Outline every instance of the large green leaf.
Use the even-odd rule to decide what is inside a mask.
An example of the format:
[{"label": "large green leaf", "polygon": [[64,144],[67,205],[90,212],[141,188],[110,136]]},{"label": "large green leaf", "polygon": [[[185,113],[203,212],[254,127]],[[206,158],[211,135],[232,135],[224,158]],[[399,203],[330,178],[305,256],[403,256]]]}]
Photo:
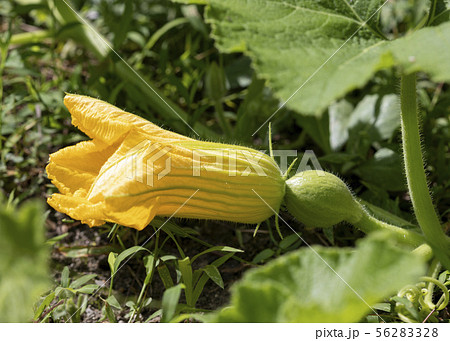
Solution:
[{"label": "large green leaf", "polygon": [[371,312],[370,307],[409,283],[414,283],[424,271],[423,261],[406,251],[399,249],[390,242],[388,235],[377,234],[365,238],[356,249],[328,248],[315,247],[316,253],[310,249],[304,248],[279,258],[258,269],[248,272],[241,281],[233,288],[231,306],[219,311],[214,319],[220,322],[357,322],[366,314]]},{"label": "large green leaf", "polygon": [[[450,23],[445,23],[439,26],[425,28],[393,41],[385,40],[377,27],[378,9],[384,1],[380,0],[361,0],[357,1],[341,0],[287,0],[279,1],[257,0],[210,0],[207,8],[206,19],[212,26],[212,35],[215,39],[218,48],[223,52],[244,52],[252,58],[254,67],[259,74],[268,79],[270,85],[278,96],[292,109],[308,114],[319,114],[331,103],[353,89],[364,86],[377,70],[398,66],[406,73],[417,71],[425,71],[436,81],[450,81]],[[368,19],[370,25],[363,25]]]},{"label": "large green leaf", "polygon": [[45,243],[45,229],[44,225],[45,215],[41,204],[37,202],[31,202],[24,204],[19,210],[3,204],[0,197],[0,322],[30,322],[33,317],[33,306],[41,295],[49,288],[50,284],[48,269],[49,250]]}]

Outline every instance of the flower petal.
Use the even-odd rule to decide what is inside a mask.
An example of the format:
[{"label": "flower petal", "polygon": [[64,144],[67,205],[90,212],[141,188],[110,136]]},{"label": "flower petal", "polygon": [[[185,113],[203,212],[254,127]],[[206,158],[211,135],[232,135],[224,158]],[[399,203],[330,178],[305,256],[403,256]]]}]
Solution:
[{"label": "flower petal", "polygon": [[[94,139],[61,150],[51,155],[47,171],[49,177],[61,192],[48,199],[49,204],[58,210],[91,226],[100,225],[108,221],[135,228],[140,230],[146,227],[156,215],[231,221],[246,223],[257,223],[266,219],[279,209],[284,193],[285,182],[277,165],[269,156],[249,148],[194,140],[165,130],[139,117],[121,110],[105,102],[84,96],[66,95],[65,102],[73,117],[73,123]],[[264,198],[263,203],[258,196]]]},{"label": "flower petal", "polygon": [[150,122],[138,116],[126,112],[106,102],[86,96],[67,94],[64,99],[64,104],[68,109],[72,116],[72,124],[77,127],[85,133],[91,138],[98,139],[108,144],[113,144],[133,128],[143,131],[154,141],[160,141],[191,140],[190,138],[165,130]]},{"label": "flower petal", "polygon": [[49,178],[56,187],[64,194],[72,194],[76,191],[82,189],[87,193],[103,165],[114,152],[117,147],[108,145],[100,141],[89,140],[81,142],[73,146],[67,147],[56,152],[50,155],[50,159],[46,171]]},{"label": "flower petal", "polygon": [[83,223],[88,224],[90,227],[102,225],[105,221],[104,211],[102,202],[94,204],[87,200],[81,197],[65,195],[55,193],[47,200],[48,204],[58,211],[64,213],[68,215],[74,219],[79,220]]}]

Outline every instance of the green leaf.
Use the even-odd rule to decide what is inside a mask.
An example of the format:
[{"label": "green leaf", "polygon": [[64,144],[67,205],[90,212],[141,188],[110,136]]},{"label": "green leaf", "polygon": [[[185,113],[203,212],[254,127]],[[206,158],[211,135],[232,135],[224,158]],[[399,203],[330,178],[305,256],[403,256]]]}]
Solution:
[{"label": "green leaf", "polygon": [[139,246],[133,246],[120,253],[114,261],[114,274],[117,272],[122,261],[126,259],[127,257],[132,256],[138,252],[141,251],[145,251],[150,252],[150,251],[143,247]]},{"label": "green leaf", "polygon": [[105,255],[116,250],[118,248],[112,245],[100,246],[89,246],[87,247],[74,245],[76,246],[67,246],[69,247],[64,246],[57,249],[65,256],[71,258],[79,258],[92,256]]},{"label": "green leaf", "polygon": [[145,322],[147,323],[151,321],[153,319],[159,316],[161,316],[162,312],[162,309],[160,309],[156,311],[147,318]]},{"label": "green leaf", "polygon": [[235,253],[236,252],[244,252],[244,251],[232,247],[224,246],[217,246],[209,248],[208,249],[192,257],[191,262],[192,263],[199,257],[210,252],[216,251],[231,252]]},{"label": "green leaf", "polygon": [[61,274],[61,286],[65,288],[69,287],[69,268],[66,266],[65,266]]},{"label": "green leaf", "polygon": [[55,297],[55,292],[52,292],[44,298],[38,308],[36,309],[35,314],[33,319],[36,320],[37,320],[46,308],[48,307]]},{"label": "green leaf", "polygon": [[392,150],[387,148],[381,148],[375,153],[373,158],[363,164],[354,171],[361,178],[366,181],[376,185],[381,188],[391,191],[401,191],[407,188],[404,179],[404,175],[402,169],[402,161],[401,156]]},{"label": "green leaf", "polygon": [[148,255],[144,256],[143,261],[144,259],[144,265],[146,269],[146,276],[144,280],[144,284],[147,285],[149,284],[151,279],[153,275],[154,267],[155,263],[155,259],[152,253]]},{"label": "green leaf", "polygon": [[[49,251],[45,236],[45,215],[41,203],[36,201],[30,201],[17,208],[12,205],[6,205],[0,196],[0,322],[31,322],[33,315],[33,307],[43,293],[48,290],[51,284],[48,269]],[[52,295],[50,294],[38,310],[45,306]]]},{"label": "green leaf", "polygon": [[390,313],[391,311],[391,305],[388,303],[378,303],[373,306],[374,309],[379,310]]},{"label": "green leaf", "polygon": [[121,305],[120,304],[114,295],[110,295],[106,300],[107,303],[112,307],[116,309],[121,309]]},{"label": "green leaf", "polygon": [[89,275],[85,275],[77,279],[70,284],[70,288],[76,289],[80,287],[89,281],[93,279],[98,275],[94,274],[87,274]]},{"label": "green leaf", "polygon": [[266,260],[272,257],[275,253],[272,249],[265,249],[260,252],[254,257],[252,262],[256,264]]},{"label": "green leaf", "polygon": [[91,294],[95,292],[99,287],[99,285],[95,284],[88,284],[78,289],[76,289],[76,292],[86,294]]},{"label": "green leaf", "polygon": [[433,2],[437,3],[436,4],[436,9],[432,22],[433,25],[437,25],[439,24],[450,20],[450,0],[438,0]]},{"label": "green leaf", "polygon": [[109,322],[114,323],[118,322],[117,321],[113,311],[111,307],[108,303],[105,302],[104,308],[103,312],[106,317],[108,318]]},{"label": "green leaf", "polygon": [[395,296],[391,298],[391,300],[397,303],[397,310],[399,306],[404,308],[413,316],[416,321],[420,321],[423,320],[420,315],[420,314],[412,302],[407,299],[408,298]]},{"label": "green leaf", "polygon": [[151,303],[152,303],[153,299],[152,297],[148,297],[148,298],[144,300],[142,304],[142,308],[148,307]]},{"label": "green leaf", "polygon": [[188,227],[184,227],[182,228],[180,227],[176,224],[170,221],[168,223],[165,219],[155,218],[151,223],[152,226],[156,228],[161,228],[164,232],[183,237],[187,237],[190,235],[195,235],[199,234],[198,232],[193,229]]},{"label": "green leaf", "polygon": [[176,256],[172,255],[163,255],[165,256],[161,256],[159,259],[163,262],[167,262],[173,260],[177,260],[178,258]]},{"label": "green leaf", "polygon": [[111,252],[110,252],[108,256],[108,262],[112,276],[114,276],[115,272],[115,267],[114,265],[117,257],[117,253]]},{"label": "green leaf", "polygon": [[238,109],[236,123],[234,129],[234,134],[239,141],[251,143],[253,132],[268,118],[276,111],[279,105],[279,101],[272,94],[269,88],[265,86],[266,80],[258,79],[254,73],[252,78],[252,71],[249,58],[244,56],[226,67],[227,73],[227,79],[231,87],[247,87],[247,93],[244,98]]},{"label": "green leaf", "polygon": [[126,37],[127,32],[130,30],[130,23],[133,17],[133,2],[125,2],[124,4],[125,8],[121,16],[120,22],[116,22],[112,25],[114,36],[113,43],[114,49],[119,49]]},{"label": "green leaf", "polygon": [[260,268],[247,272],[244,277],[232,290],[231,306],[218,312],[215,320],[221,322],[357,322],[372,310],[369,308],[405,285],[417,281],[420,275],[424,273],[424,261],[405,250],[397,248],[391,240],[388,233],[370,235],[360,242],[356,249],[315,247],[315,252],[310,249],[304,248],[279,258]]},{"label": "green leaf", "polygon": [[191,263],[189,257],[187,257],[182,260],[179,260],[178,263],[179,269],[181,273],[181,279],[183,283],[185,286],[185,291],[186,301],[189,306],[193,306],[194,304],[193,299],[193,295],[192,297],[194,287],[193,278],[192,268]]},{"label": "green leaf", "polygon": [[161,322],[168,322],[174,317],[176,310],[183,286],[182,284],[179,284],[166,290],[163,295],[162,302],[162,315]]},{"label": "green leaf", "polygon": [[364,86],[378,70],[399,66],[407,74],[417,71],[427,72],[434,81],[450,81],[450,49],[446,48],[450,42],[450,23],[446,22],[438,26],[424,28],[393,41],[386,41],[377,28],[378,12],[372,18],[369,26],[363,24],[368,20],[385,1],[380,0],[341,1],[329,0],[314,1],[306,0],[267,1],[251,0],[247,1],[235,0],[210,0],[206,13],[206,21],[212,25],[212,35],[220,51],[228,53],[243,52],[252,58],[253,66],[259,75],[266,78],[278,97],[287,102],[287,106],[302,113],[319,115],[334,101],[354,89]]},{"label": "green leaf", "polygon": [[47,240],[47,243],[50,245],[54,245],[56,243],[60,241],[69,235],[68,231],[67,233],[64,233],[60,235],[58,235],[54,237]]},{"label": "green leaf", "polygon": [[205,90],[206,94],[212,101],[219,102],[223,100],[223,98],[226,94],[227,89],[226,88],[226,81],[224,72],[223,67],[220,67],[216,62],[212,62],[209,66],[206,73],[205,80]]},{"label": "green leaf", "polygon": [[209,278],[221,288],[224,289],[224,283],[220,273],[217,267],[213,265],[209,264],[203,268],[203,269]]},{"label": "green leaf", "polygon": [[320,146],[320,148],[326,152],[330,152],[330,145],[329,140],[330,136],[329,123],[329,118],[325,115],[319,117],[304,115],[299,115],[297,120],[297,124],[301,126],[314,141],[314,142]]},{"label": "green leaf", "polygon": [[[205,285],[209,279],[208,274],[207,276],[204,272],[196,284],[193,294],[193,298],[192,300],[194,304],[194,306],[202,292]],[[210,264],[218,268],[234,255],[234,253],[228,253]]]},{"label": "green leaf", "polygon": [[300,236],[295,233],[286,237],[280,242],[279,247],[282,249],[286,249],[299,240],[300,240]]},{"label": "green leaf", "polygon": [[130,300],[126,302],[125,305],[126,306],[130,308],[131,311],[136,310],[136,303],[132,300]]},{"label": "green leaf", "polygon": [[169,270],[165,264],[163,263],[157,267],[158,272],[165,288],[167,289],[174,286],[174,284],[170,274]]}]

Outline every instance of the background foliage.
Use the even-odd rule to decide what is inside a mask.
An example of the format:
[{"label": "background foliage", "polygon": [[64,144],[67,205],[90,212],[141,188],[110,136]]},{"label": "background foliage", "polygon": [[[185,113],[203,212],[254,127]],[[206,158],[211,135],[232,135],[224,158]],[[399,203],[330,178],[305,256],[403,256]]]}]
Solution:
[{"label": "background foliage", "polygon": [[32,307],[39,297],[50,286],[50,280],[48,272],[48,260],[49,252],[48,247],[45,243],[45,232],[44,221],[46,216],[39,202],[28,202],[19,208],[15,208],[15,203],[1,200],[0,213],[0,322],[23,322],[30,321],[33,315]]}]

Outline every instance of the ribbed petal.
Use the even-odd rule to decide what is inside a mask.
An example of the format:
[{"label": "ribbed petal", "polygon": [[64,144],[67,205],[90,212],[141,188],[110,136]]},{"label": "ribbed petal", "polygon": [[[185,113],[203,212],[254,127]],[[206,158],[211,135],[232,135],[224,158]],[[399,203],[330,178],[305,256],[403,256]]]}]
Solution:
[{"label": "ribbed petal", "polygon": [[[94,139],[61,150],[51,155],[47,170],[49,177],[62,193],[49,197],[49,204],[60,211],[93,227],[108,221],[142,230],[156,215],[219,220],[247,223],[257,223],[271,216],[279,209],[284,193],[285,183],[275,162],[267,155],[245,147],[198,141],[164,130],[141,118],[123,111],[107,103],[84,96],[66,95],[65,102],[73,117],[73,123]],[[199,152],[203,155],[196,167],[194,154]]]},{"label": "ribbed petal", "polygon": [[50,155],[49,163],[46,169],[48,176],[59,190],[63,194],[73,195],[75,191],[83,191],[87,194],[92,184],[95,180],[101,168],[108,159],[114,152],[117,147],[108,145],[100,141],[92,141],[84,141],[72,146],[60,150]]},{"label": "ribbed petal", "polygon": [[126,112],[106,102],[86,96],[67,94],[64,99],[64,103],[68,109],[72,116],[72,124],[77,127],[91,138],[100,140],[107,144],[113,144],[133,128],[147,133],[149,138],[156,142],[158,141],[187,140],[191,140],[190,138],[165,130],[138,116]]},{"label": "ribbed petal", "polygon": [[105,221],[104,208],[104,203],[100,202],[95,204],[81,197],[58,194],[54,194],[47,200],[48,204],[58,211],[59,211],[68,215],[74,219],[79,220],[83,223],[88,224],[90,227],[102,225]]}]

